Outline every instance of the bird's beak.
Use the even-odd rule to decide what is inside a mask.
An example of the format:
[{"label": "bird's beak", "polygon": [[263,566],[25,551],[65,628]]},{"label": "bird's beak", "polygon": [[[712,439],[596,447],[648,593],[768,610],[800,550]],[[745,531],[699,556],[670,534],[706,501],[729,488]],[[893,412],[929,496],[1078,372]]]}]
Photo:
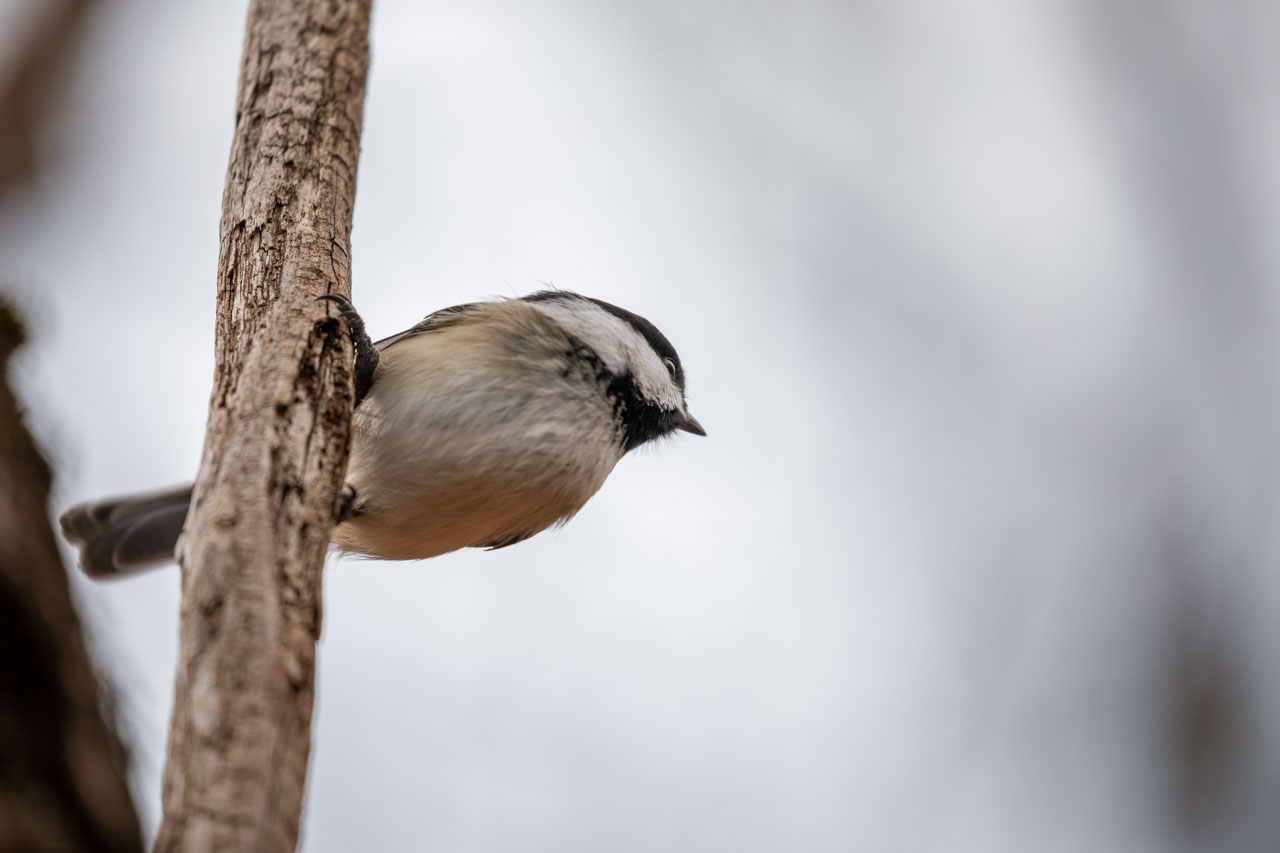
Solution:
[{"label": "bird's beak", "polygon": [[681,420],[677,424],[677,429],[700,436],[706,436],[706,431],[694,417],[686,412],[682,414]]}]

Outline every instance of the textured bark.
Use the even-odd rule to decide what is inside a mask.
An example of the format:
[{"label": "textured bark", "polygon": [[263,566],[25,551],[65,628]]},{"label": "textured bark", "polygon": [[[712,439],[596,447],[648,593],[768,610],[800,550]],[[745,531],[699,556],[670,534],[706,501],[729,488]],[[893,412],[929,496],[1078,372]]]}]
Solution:
[{"label": "textured bark", "polygon": [[57,853],[87,851],[142,851],[141,833],[124,778],[122,748],[101,714],[99,687],[84,649],[79,622],[71,601],[67,577],[48,518],[49,468],[23,425],[19,408],[5,377],[8,357],[21,341],[21,328],[7,307],[0,303],[0,850]]},{"label": "textured bark", "polygon": [[316,642],[320,632],[322,568],[345,470],[352,403],[352,349],[338,320],[314,297],[325,292],[350,293],[349,240],[368,53],[369,0],[255,0],[250,6],[221,225],[216,328],[216,368],[205,447],[190,514],[177,554],[183,569],[180,660],[164,785],[164,818],[156,848],[161,851],[284,851],[296,848],[310,744]]}]

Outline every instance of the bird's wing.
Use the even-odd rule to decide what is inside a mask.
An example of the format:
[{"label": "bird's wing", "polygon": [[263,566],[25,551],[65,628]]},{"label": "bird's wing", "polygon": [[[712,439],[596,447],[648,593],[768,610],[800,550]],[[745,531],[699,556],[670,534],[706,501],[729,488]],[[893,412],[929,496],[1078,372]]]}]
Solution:
[{"label": "bird's wing", "polygon": [[401,332],[378,341],[373,345],[380,352],[400,341],[439,330],[460,321],[468,314],[478,310],[487,303],[476,303],[463,304],[439,310],[427,316],[417,324]]}]

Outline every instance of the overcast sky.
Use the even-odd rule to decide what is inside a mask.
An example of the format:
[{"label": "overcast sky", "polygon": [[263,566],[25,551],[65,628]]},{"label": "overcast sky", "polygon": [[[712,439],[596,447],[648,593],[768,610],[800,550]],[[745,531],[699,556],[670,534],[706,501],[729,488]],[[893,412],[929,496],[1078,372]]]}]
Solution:
[{"label": "overcast sky", "polygon": [[[1271,653],[1280,637],[1276,525],[1280,102],[1279,15],[1266,4],[1124,0],[696,3],[478,0],[464,5],[377,0],[353,241],[354,300],[377,338],[449,304],[557,285],[609,300],[651,318],[679,348],[706,439],[685,436],[623,460],[599,496],[565,529],[495,553],[464,552],[417,564],[330,560],[304,851],[1134,851],[1274,849],[1280,834],[1280,682]],[[188,481],[197,467],[210,384],[217,232],[245,6],[130,0],[99,9],[64,119],[47,145],[61,155],[56,176],[0,211],[0,274],[35,328],[15,376],[58,472],[55,511],[76,501]],[[141,815],[154,833],[177,647],[178,574],[171,568],[113,584],[76,583],[96,654],[118,693]],[[1174,736],[1182,672],[1211,672],[1229,736],[1207,784],[1188,806]]]}]

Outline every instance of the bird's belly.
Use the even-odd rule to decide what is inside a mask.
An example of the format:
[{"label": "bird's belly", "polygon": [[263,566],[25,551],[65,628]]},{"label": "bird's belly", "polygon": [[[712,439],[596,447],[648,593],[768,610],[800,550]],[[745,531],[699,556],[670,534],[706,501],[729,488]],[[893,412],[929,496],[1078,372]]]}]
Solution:
[{"label": "bird's belly", "polygon": [[369,477],[354,446],[348,481],[356,488],[357,515],[336,527],[333,541],[340,549],[384,559],[424,559],[466,547],[498,547],[520,541],[572,517],[601,486],[617,459],[613,452],[586,454],[581,446],[558,461],[545,460],[503,469],[468,467],[465,454],[442,454],[430,463],[407,462],[396,476]]},{"label": "bird's belly", "polygon": [[402,495],[391,508],[373,507],[336,527],[333,542],[342,549],[384,559],[423,559],[466,547],[499,546],[525,539],[575,514],[595,490],[584,493],[550,484],[516,483],[497,478],[457,478],[439,480],[415,495]]}]

